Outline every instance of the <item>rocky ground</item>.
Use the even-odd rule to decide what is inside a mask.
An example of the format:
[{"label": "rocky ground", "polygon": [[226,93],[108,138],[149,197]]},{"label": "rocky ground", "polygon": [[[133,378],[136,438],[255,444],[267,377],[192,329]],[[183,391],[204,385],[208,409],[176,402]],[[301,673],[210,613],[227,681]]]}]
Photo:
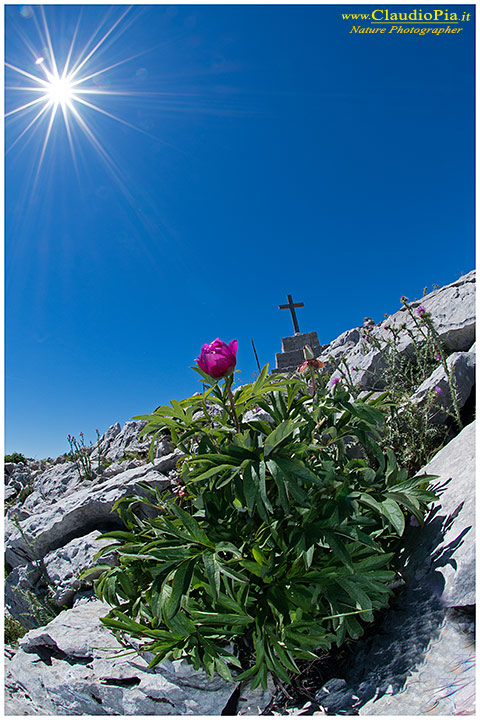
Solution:
[{"label": "rocky ground", "polygon": [[[473,625],[475,601],[474,526],[474,473],[475,425],[473,418],[475,370],[475,272],[412,303],[413,309],[421,304],[431,315],[450,356],[448,361],[457,382],[459,400],[466,425],[421,471],[437,475],[440,498],[424,528],[410,527],[405,561],[408,582],[397,591],[394,602],[375,625],[337,665],[325,659],[317,686],[302,695],[301,685],[289,690],[270,684],[267,691],[239,688],[219,678],[210,681],[183,661],[167,662],[149,671],[147,658],[137,654],[125,655],[112,634],[98,620],[109,609],[95,598],[89,584],[77,576],[91,565],[93,557],[102,544],[97,537],[120,523],[111,510],[116,499],[141,490],[139,481],[165,488],[175,482],[178,455],[165,441],[158,447],[153,464],[146,461],[148,442],[137,437],[144,423],[132,421],[111,426],[92,449],[91,460],[95,477],[81,480],[75,463],[65,459],[6,464],[5,470],[5,546],[7,569],[5,606],[9,617],[29,630],[18,642],[18,647],[6,646],[6,715],[167,715],[280,714],[441,715],[474,713],[474,664]],[[374,350],[364,351],[361,327],[346,332],[323,349],[321,359],[327,363],[344,356],[356,384],[367,389],[381,389],[382,355]],[[428,388],[442,388],[432,422],[443,423],[451,401],[444,369],[439,366],[415,393],[414,402],[423,403]],[[384,326],[412,322],[403,308],[371,331],[380,338],[389,332]],[[411,340],[405,331],[401,337],[401,352],[411,353]]]}]

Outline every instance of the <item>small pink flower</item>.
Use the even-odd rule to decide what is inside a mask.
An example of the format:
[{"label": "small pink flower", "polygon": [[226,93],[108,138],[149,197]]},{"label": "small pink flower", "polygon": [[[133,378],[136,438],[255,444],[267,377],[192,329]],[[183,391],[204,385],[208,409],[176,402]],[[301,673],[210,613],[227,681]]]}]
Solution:
[{"label": "small pink flower", "polygon": [[438,360],[441,360],[442,357],[440,352],[438,352],[435,354],[435,358]]},{"label": "small pink flower", "polygon": [[435,387],[435,391],[439,396],[443,394],[443,391],[441,387],[437,386]]},{"label": "small pink flower", "polygon": [[232,340],[228,345],[218,338],[209,344],[203,345],[200,355],[195,361],[201,370],[213,378],[219,379],[230,375],[236,366],[237,340]]},{"label": "small pink flower", "polygon": [[333,378],[330,383],[330,386],[333,387],[338,383],[340,379],[338,378]]},{"label": "small pink flower", "polygon": [[321,361],[315,358],[310,358],[312,359],[305,360],[299,367],[297,372],[301,372],[306,371],[307,367],[311,367],[315,369],[320,369],[324,367],[324,363]]},{"label": "small pink flower", "polygon": [[416,311],[418,316],[421,317],[426,313],[426,310],[424,306],[419,306]]}]

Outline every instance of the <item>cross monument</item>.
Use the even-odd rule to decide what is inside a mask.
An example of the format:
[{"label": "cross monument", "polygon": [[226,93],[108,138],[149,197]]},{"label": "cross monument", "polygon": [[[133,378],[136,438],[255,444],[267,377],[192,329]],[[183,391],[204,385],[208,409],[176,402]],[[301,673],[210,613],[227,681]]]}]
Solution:
[{"label": "cross monument", "polygon": [[283,305],[279,305],[279,309],[289,309],[291,313],[295,334],[299,334],[299,328],[295,310],[295,308],[304,307],[304,303],[293,303],[292,297],[289,293],[287,296],[288,300],[288,304]]}]

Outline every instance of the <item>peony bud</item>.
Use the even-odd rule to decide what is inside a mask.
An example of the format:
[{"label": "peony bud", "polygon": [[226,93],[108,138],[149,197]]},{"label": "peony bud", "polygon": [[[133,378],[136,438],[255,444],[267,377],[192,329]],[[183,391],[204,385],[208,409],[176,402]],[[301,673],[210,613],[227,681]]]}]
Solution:
[{"label": "peony bud", "polygon": [[213,378],[219,379],[230,375],[236,366],[237,340],[232,340],[228,345],[217,338],[212,342],[203,346],[199,357],[195,361],[201,370]]}]

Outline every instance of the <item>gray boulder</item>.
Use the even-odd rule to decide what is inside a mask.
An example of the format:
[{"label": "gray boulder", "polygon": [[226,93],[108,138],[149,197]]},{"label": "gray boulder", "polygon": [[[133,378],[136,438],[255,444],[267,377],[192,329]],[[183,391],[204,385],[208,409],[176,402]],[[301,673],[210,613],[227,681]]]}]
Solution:
[{"label": "gray boulder", "polygon": [[4,491],[4,501],[12,500],[18,493],[18,491],[15,487],[11,485],[6,485]]},{"label": "gray boulder", "polygon": [[[390,683],[383,694],[379,693],[359,708],[359,715],[364,716],[378,715],[382,716],[429,715],[439,716],[473,715],[475,711],[475,674],[474,623],[460,625],[457,618],[448,614],[440,623],[426,645],[424,656],[417,659],[409,669],[405,668],[403,678],[403,687],[399,690],[397,682],[402,676],[396,676],[397,683]],[[397,664],[390,662],[390,670],[398,669],[398,657]],[[401,632],[397,625],[396,630]]]},{"label": "gray boulder", "polygon": [[416,532],[417,538],[415,543],[416,549],[409,562],[410,573],[414,572],[416,580],[440,596],[443,604],[449,607],[475,605],[475,422],[473,422],[440,451],[424,469],[427,474],[434,474],[439,476],[434,486],[439,488],[440,500],[432,509],[424,527]]},{"label": "gray boulder", "polygon": [[252,715],[257,716],[261,714],[272,700],[276,690],[274,681],[269,673],[267,680],[267,687],[265,690],[260,686],[253,690],[251,688],[251,682],[241,684],[235,715]]},{"label": "gray boulder", "polygon": [[335,678],[317,692],[317,701],[328,714],[367,715],[456,715],[473,713],[475,684],[473,631],[474,619],[472,608],[475,602],[474,519],[474,473],[475,427],[473,422],[438,453],[422,472],[440,476],[434,483],[441,500],[434,505],[423,528],[411,527],[408,545],[410,549],[404,558],[407,563],[406,583],[375,633],[360,641],[344,678]]},{"label": "gray boulder", "polygon": [[[447,374],[443,366],[440,366],[422,383],[411,397],[411,401],[421,406],[427,402],[429,396],[434,398],[434,408],[430,420],[434,423],[443,423],[453,411],[453,404]],[[469,398],[475,381],[475,352],[455,352],[447,358],[447,365],[456,385],[458,406],[462,408]]]},{"label": "gray boulder", "polygon": [[5,607],[15,619],[26,628],[34,628],[40,626],[45,619],[41,604],[37,601],[38,585],[42,575],[42,571],[38,564],[30,562],[19,566],[11,571],[5,580],[4,593],[4,597]]},{"label": "gray boulder", "polygon": [[126,451],[133,452],[144,452],[148,450],[150,440],[147,438],[138,439],[138,435],[140,431],[147,423],[143,421],[131,421],[127,421],[119,433],[114,436],[105,449],[102,448],[102,455],[110,460],[117,461],[124,455]]},{"label": "gray boulder", "polygon": [[106,604],[94,599],[80,603],[72,609],[61,613],[45,627],[31,631],[19,641],[19,649],[13,658],[7,662],[5,677],[8,702],[14,705],[14,698],[20,696],[23,702],[45,715],[219,715],[237,686],[216,676],[211,682],[204,672],[196,671],[184,660],[163,663],[151,670],[142,655],[124,655],[125,650],[99,619],[110,610]]},{"label": "gray boulder", "polygon": [[96,529],[102,531],[113,524],[119,524],[118,517],[111,512],[116,500],[134,492],[141,494],[146,493],[138,485],[139,481],[149,483],[162,489],[169,486],[170,481],[164,474],[173,469],[181,454],[178,450],[169,455],[155,461],[153,465],[149,464],[123,472],[111,478],[81,489],[62,498],[56,503],[41,507],[39,511],[24,518],[20,523],[20,530],[10,519],[5,524],[5,538],[6,560],[11,566],[15,567],[35,558],[42,558],[49,552],[63,546],[76,537],[80,537]]},{"label": "gray boulder", "polygon": [[76,491],[83,486],[91,484],[81,480],[77,469],[74,462],[69,461],[67,462],[53,465],[44,471],[39,473],[35,476],[33,492],[26,499],[22,505],[22,510],[27,511],[34,512],[38,511],[39,505],[43,506],[56,503],[62,497]]},{"label": "gray boulder", "polygon": [[[78,577],[81,573],[94,565],[94,557],[100,549],[112,543],[110,539],[99,539],[99,531],[94,531],[86,535],[74,539],[62,547],[47,554],[44,559],[43,563],[52,591],[52,601],[60,608],[69,603],[81,587],[87,581],[81,581]],[[113,553],[102,557],[101,563],[117,564]],[[99,575],[101,571],[89,575],[89,583]]]},{"label": "gray boulder", "polygon": [[22,463],[6,463],[5,470],[4,480],[6,487],[12,488],[18,492],[28,485],[32,483],[33,474],[32,474],[31,470]]},{"label": "gray boulder", "polygon": [[[325,348],[319,357],[332,369],[343,359],[354,384],[366,389],[381,389],[384,385],[381,375],[386,366],[384,354],[365,340],[368,333],[383,347],[387,347],[391,334],[388,328],[404,328],[399,335],[398,344],[399,352],[408,354],[413,351],[413,341],[411,334],[416,335],[419,343],[421,339],[412,318],[403,306],[383,323],[372,327],[355,328],[342,334]],[[453,351],[464,351],[470,348],[475,339],[475,284],[476,274],[474,270],[452,283],[425,296],[419,301],[410,302],[414,314],[421,305],[431,316],[441,340],[447,349]],[[336,371],[332,377],[341,377],[341,373]]]}]

